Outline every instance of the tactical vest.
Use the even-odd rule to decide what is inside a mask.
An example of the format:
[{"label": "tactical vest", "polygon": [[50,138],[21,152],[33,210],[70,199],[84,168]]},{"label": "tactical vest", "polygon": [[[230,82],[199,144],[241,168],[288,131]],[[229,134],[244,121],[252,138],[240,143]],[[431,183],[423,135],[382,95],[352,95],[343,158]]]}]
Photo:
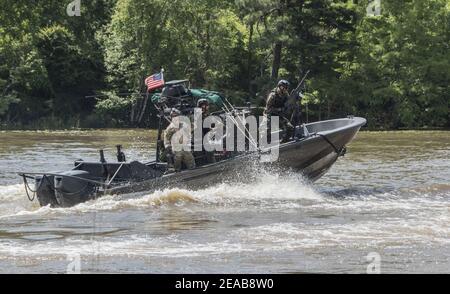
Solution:
[{"label": "tactical vest", "polygon": [[280,113],[282,112],[288,97],[286,96],[282,96],[277,93],[276,90],[273,90],[270,94],[268,98],[268,100],[271,99],[271,106],[269,110],[268,108],[268,112],[271,114]]}]

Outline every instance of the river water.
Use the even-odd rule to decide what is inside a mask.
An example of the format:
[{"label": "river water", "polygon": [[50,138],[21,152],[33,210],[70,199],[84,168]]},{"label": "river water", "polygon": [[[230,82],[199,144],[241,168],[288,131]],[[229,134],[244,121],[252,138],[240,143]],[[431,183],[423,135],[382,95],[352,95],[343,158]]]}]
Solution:
[{"label": "river water", "polygon": [[40,208],[36,201],[29,203],[16,171],[51,171],[69,169],[77,159],[98,161],[97,149],[104,148],[107,160],[114,160],[115,144],[122,143],[128,159],[145,161],[153,157],[155,133],[144,130],[100,130],[96,131],[0,132],[0,273],[65,273],[79,270],[83,273],[362,273],[378,271],[382,273],[450,273],[450,132],[361,132],[349,146],[347,155],[339,160],[325,176],[314,184],[306,183],[298,173],[259,171],[259,181],[251,184],[212,183],[208,188],[194,191],[173,188],[138,196],[109,196],[70,208]]}]

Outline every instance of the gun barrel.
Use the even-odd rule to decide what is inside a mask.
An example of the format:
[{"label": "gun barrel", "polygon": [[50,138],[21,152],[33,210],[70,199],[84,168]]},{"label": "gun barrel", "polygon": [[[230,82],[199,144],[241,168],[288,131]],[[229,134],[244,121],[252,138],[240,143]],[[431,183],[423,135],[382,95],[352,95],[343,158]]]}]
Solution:
[{"label": "gun barrel", "polygon": [[291,92],[291,96],[292,96],[296,93],[299,92],[300,89],[307,77],[310,72],[310,70],[308,70],[304,76],[295,89]]}]

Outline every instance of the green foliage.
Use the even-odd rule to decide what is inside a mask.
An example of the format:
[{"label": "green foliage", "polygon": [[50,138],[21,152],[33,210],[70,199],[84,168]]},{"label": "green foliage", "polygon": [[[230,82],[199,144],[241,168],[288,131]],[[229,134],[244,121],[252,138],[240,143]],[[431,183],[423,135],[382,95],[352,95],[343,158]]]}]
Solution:
[{"label": "green foliage", "polygon": [[362,105],[359,109],[367,116],[371,125],[376,127],[399,128],[397,127],[449,126],[448,114],[450,71],[449,28],[449,6],[446,0],[425,1],[417,0],[405,1],[383,0],[382,15],[374,18],[362,18],[357,27],[356,36],[360,47],[354,59],[355,66],[351,70],[347,79],[353,79],[366,86],[368,90],[361,92],[365,96],[361,99]]},{"label": "green foliage", "polygon": [[[81,1],[81,17],[67,17],[66,3],[59,0],[43,0],[38,3],[27,0],[1,0],[0,5],[0,122],[13,125],[36,124],[55,127],[71,124],[78,126],[133,126],[147,122],[150,104],[138,94],[146,90],[143,84],[145,77],[165,68],[165,79],[189,79],[194,87],[225,92],[234,103],[241,104],[248,101],[263,106],[267,94],[281,77],[295,84],[309,68],[311,72],[307,85],[309,93],[302,103],[308,104],[310,120],[338,117],[350,114],[365,116],[371,128],[449,127],[450,38],[450,6],[447,0],[382,0],[382,16],[366,16],[367,0],[240,0],[230,1],[208,0],[99,0]],[[106,94],[98,99],[85,99],[84,95]]]},{"label": "green foliage", "polygon": [[91,93],[99,88],[104,87],[103,79],[104,73],[102,54],[95,35],[102,25],[109,21],[109,15],[115,1],[111,0],[94,0],[87,2],[82,2],[82,16],[76,20],[66,15],[66,3],[56,0],[39,1],[39,5],[32,1],[22,0],[2,0],[0,6],[0,120],[12,125],[24,125],[43,120],[44,116],[58,122],[62,125],[71,124],[74,116],[78,116],[92,111],[94,105],[88,103],[83,100],[84,95]]},{"label": "green foliage", "polygon": [[123,126],[127,126],[129,121],[129,113],[127,110],[132,106],[136,99],[132,96],[125,97],[121,96],[117,96],[114,92],[103,92],[105,99],[99,99],[96,105],[96,109],[95,113],[99,115],[99,117],[110,119],[114,120],[114,124],[119,125],[120,122]]}]

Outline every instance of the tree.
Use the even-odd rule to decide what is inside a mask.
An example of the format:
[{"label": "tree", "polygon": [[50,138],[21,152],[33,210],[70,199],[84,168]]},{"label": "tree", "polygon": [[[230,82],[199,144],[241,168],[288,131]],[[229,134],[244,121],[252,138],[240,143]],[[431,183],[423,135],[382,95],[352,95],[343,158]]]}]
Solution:
[{"label": "tree", "polygon": [[414,0],[402,3],[395,1],[387,0],[382,2],[382,15],[374,18],[362,18],[358,26],[357,36],[361,47],[355,58],[355,64],[347,80],[359,81],[368,88],[364,91],[357,91],[361,93],[358,109],[365,111],[371,125],[378,127],[396,128],[400,127],[441,126],[448,125],[449,78],[450,74],[449,62],[450,58],[448,25],[450,20],[449,15],[448,2],[444,0],[428,1]]},{"label": "tree", "polygon": [[[224,92],[235,105],[249,101],[263,106],[268,92],[275,86],[277,79],[287,79],[294,85],[307,70],[311,70],[308,82],[309,117],[316,120],[353,114],[367,117],[371,128],[449,127],[449,83],[450,69],[449,30],[450,24],[448,0],[412,0],[404,1],[382,0],[382,15],[373,17],[365,15],[369,0],[239,0],[231,1],[209,0],[102,0],[82,1],[80,17],[67,17],[66,4],[58,0],[29,1],[25,0],[1,0],[0,5],[0,122],[18,126],[51,122],[53,127],[74,126],[80,121],[88,121],[90,126],[143,126],[151,106],[141,94],[146,90],[143,84],[144,78],[164,68],[166,80],[188,78],[194,87],[207,88]],[[104,93],[96,99],[86,99],[82,97]]]},{"label": "tree", "polygon": [[[236,82],[239,86],[239,71],[238,58],[243,53],[241,40],[246,33],[245,29],[227,3],[209,0],[183,1],[141,0],[136,1],[124,0],[119,0],[116,5],[115,12],[110,23],[99,37],[105,49],[105,62],[108,72],[108,82],[113,86],[117,93],[139,93],[144,91],[143,82],[145,77],[164,68],[166,77],[179,78],[188,78],[195,85],[218,88],[226,88]],[[135,95],[131,95],[127,98],[132,106],[130,116],[131,123],[140,123],[133,118],[142,118],[141,106],[147,104],[137,99]]]},{"label": "tree", "polygon": [[0,102],[1,108],[0,117],[4,113],[4,119],[10,123],[20,124],[38,120],[47,115],[58,115],[63,121],[82,112],[90,112],[93,106],[79,98],[103,86],[102,82],[104,71],[101,51],[95,38],[96,31],[108,21],[111,6],[116,0],[94,0],[82,4],[82,17],[71,18],[66,15],[66,3],[56,0],[39,1],[39,5],[33,2],[22,0],[13,1],[5,0],[0,2],[0,59],[4,61],[0,75]]}]

